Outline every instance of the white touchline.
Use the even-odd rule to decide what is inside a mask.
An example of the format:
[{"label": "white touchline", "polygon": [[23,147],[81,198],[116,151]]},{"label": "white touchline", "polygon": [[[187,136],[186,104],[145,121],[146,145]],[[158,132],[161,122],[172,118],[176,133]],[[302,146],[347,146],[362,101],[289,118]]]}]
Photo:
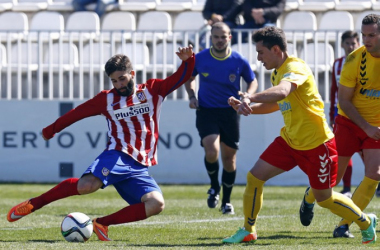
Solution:
[{"label": "white touchline", "polygon": [[[184,223],[198,223],[213,222],[234,221],[239,220],[243,221],[245,217],[229,217],[231,218],[210,219],[187,220],[185,221],[176,220],[168,221],[150,221],[152,222],[146,221],[140,221],[122,224],[114,225],[112,225],[112,227],[117,226],[123,226],[132,225],[136,226],[143,225],[151,225],[168,224],[179,223],[177,222]],[[36,228],[34,227],[23,227],[21,228],[13,227],[11,228],[0,228],[0,231],[11,230],[31,230]],[[270,218],[289,217],[289,215],[277,215],[273,216],[259,216],[260,219]],[[42,226],[38,226],[36,227],[43,228],[55,228],[55,226],[48,226],[40,227]]]},{"label": "white touchline", "polygon": [[[192,220],[182,221],[154,221],[150,222],[146,221],[142,222],[141,221],[124,224],[114,225],[117,226],[136,225],[146,225],[165,224],[169,224],[181,222],[182,223],[197,223],[212,222],[231,221],[240,220],[244,220],[244,217],[233,217],[229,218],[211,219]],[[259,216],[258,218],[262,219],[269,218],[289,217],[289,215],[276,215],[274,216]]]}]

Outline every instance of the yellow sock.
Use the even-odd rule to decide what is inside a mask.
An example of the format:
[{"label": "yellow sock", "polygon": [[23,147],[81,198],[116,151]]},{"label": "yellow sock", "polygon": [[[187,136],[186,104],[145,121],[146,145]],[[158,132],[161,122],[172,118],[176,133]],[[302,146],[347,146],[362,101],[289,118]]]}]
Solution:
[{"label": "yellow sock", "polygon": [[[368,205],[373,197],[379,182],[364,176],[364,178],[357,188],[353,194],[352,199],[353,202],[362,210],[364,210]],[[349,225],[353,222],[343,219],[342,219],[338,225],[338,226],[345,225]]]},{"label": "yellow sock", "polygon": [[308,189],[310,190],[306,193],[305,194],[305,201],[310,204],[313,204],[315,202],[315,198],[313,193],[312,190],[313,189]]},{"label": "yellow sock", "polygon": [[244,194],[243,199],[244,216],[245,216],[244,226],[246,230],[252,233],[255,232],[255,226],[257,217],[260,210],[262,206],[263,200],[263,188],[265,181],[262,181],[253,176],[249,171],[247,177],[247,183]]},{"label": "yellow sock", "polygon": [[355,205],[353,201],[341,193],[333,192],[332,196],[328,199],[324,201],[317,203],[322,207],[329,209],[333,213],[351,222],[355,222],[362,231],[368,228],[370,224],[370,220],[368,218],[365,213],[363,213],[361,209]]}]

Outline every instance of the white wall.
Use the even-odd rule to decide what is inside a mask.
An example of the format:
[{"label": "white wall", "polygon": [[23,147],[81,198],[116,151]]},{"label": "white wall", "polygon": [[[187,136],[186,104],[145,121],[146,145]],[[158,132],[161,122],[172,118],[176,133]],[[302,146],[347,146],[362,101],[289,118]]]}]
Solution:
[{"label": "white wall", "polygon": [[[48,142],[44,141],[40,135],[42,128],[55,121],[59,116],[60,101],[0,101],[0,172],[0,182],[58,182],[68,177],[60,176],[60,163],[73,163],[75,177],[80,177],[83,172],[102,151],[106,143],[106,134],[107,128],[105,119],[101,116],[88,118],[80,121],[58,134]],[[168,101],[164,102],[160,123],[160,136],[161,140],[158,145],[158,165],[150,168],[150,172],[159,183],[172,183],[205,184],[209,183],[203,161],[204,155],[195,125],[195,111],[188,108],[188,101]],[[246,174],[263,151],[273,140],[278,135],[283,123],[281,114],[277,112],[272,114],[241,117],[241,134],[240,147],[237,158],[237,184],[246,184]],[[308,181],[304,173],[297,168],[267,182],[268,185],[307,185]],[[354,158],[353,185],[359,184],[364,172],[360,158],[356,154]],[[73,102],[75,106],[82,102]]]}]

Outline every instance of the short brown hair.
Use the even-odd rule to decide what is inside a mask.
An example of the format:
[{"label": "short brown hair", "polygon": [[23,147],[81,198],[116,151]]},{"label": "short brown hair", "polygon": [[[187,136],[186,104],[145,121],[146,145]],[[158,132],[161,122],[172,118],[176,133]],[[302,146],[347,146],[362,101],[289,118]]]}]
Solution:
[{"label": "short brown hair", "polygon": [[267,26],[256,31],[253,36],[253,39],[255,43],[262,41],[263,42],[263,46],[268,47],[266,48],[271,49],[273,46],[278,45],[281,50],[282,51],[286,52],[287,50],[287,43],[285,35],[282,29],[279,28],[274,26]]},{"label": "short brown hair", "polygon": [[133,70],[132,64],[130,60],[126,55],[121,54],[117,54],[113,56],[106,62],[105,67],[105,71],[108,76],[110,76],[113,72],[118,71],[125,71],[129,73],[130,72]]},{"label": "short brown hair", "polygon": [[344,32],[341,37],[341,38],[342,43],[345,39],[354,38],[359,42],[359,34],[355,31],[348,30]]},{"label": "short brown hair", "polygon": [[228,25],[223,22],[217,22],[213,24],[211,28],[211,34],[213,30],[216,29],[226,29],[228,32],[228,34],[231,34],[231,31]]},{"label": "short brown hair", "polygon": [[380,16],[376,14],[369,14],[365,16],[362,21],[362,25],[377,24],[377,27],[379,31],[380,29]]}]

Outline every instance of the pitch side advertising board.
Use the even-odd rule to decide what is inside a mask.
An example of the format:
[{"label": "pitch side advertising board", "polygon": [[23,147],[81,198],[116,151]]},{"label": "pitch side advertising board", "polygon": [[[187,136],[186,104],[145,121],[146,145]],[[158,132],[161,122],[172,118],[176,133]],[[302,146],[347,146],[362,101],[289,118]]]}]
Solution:
[{"label": "pitch side advertising board", "polygon": [[[52,123],[60,116],[84,101],[37,101],[31,100],[11,101],[1,100],[0,135],[0,182],[45,182],[52,183],[59,182],[69,177],[80,177],[83,172],[104,149],[107,141],[107,123],[103,116],[89,117],[74,124],[57,134],[50,141],[44,141],[41,135],[42,128]],[[189,109],[187,101],[174,101],[168,100],[163,103],[160,121],[160,136],[158,146],[158,165],[151,167],[149,171],[158,183],[179,184],[208,184],[209,180],[204,165],[204,152],[200,144],[200,139],[195,126],[195,110]],[[280,111],[271,114],[261,115],[241,116],[240,147],[237,156],[237,184],[245,184],[247,173],[263,151],[278,135],[283,123]],[[267,185],[308,185],[308,180],[305,174],[297,168],[267,181]],[[359,157],[355,155],[354,161],[353,185],[358,185],[364,174],[363,165]]]}]

